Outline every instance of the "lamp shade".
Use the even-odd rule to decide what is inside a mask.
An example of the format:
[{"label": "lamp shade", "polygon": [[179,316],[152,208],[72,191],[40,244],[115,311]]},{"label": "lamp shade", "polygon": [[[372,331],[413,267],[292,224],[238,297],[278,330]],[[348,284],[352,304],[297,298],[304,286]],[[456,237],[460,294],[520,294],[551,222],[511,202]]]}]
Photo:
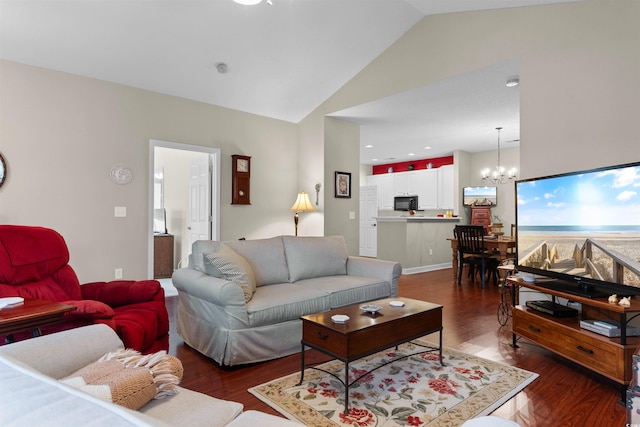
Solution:
[{"label": "lamp shade", "polygon": [[310,201],[307,193],[305,192],[298,193],[296,201],[290,209],[291,211],[300,212],[311,211],[315,211],[315,209]]}]

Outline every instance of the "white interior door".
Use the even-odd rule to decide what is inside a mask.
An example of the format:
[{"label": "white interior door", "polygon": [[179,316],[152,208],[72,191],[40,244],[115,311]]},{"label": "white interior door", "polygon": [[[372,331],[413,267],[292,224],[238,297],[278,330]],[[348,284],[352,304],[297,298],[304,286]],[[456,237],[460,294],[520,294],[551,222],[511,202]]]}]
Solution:
[{"label": "white interior door", "polygon": [[359,238],[359,256],[377,257],[377,222],[376,218],[378,214],[378,198],[376,186],[366,186],[360,188],[360,204],[359,208],[360,214],[359,229],[360,227]]},{"label": "white interior door", "polygon": [[202,155],[193,160],[190,165],[190,181],[189,214],[190,219],[188,228],[189,240],[189,248],[197,240],[211,240],[212,218],[211,187],[211,174],[212,168],[210,155]]}]

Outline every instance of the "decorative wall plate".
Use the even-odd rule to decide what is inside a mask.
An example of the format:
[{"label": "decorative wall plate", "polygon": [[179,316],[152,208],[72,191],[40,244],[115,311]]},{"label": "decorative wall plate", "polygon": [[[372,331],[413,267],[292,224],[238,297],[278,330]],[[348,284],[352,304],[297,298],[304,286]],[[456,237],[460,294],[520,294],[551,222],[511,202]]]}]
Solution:
[{"label": "decorative wall plate", "polygon": [[0,187],[3,185],[6,179],[7,173],[7,166],[4,158],[0,152]]},{"label": "decorative wall plate", "polygon": [[117,184],[123,185],[127,184],[131,182],[133,178],[133,173],[131,169],[127,166],[122,164],[117,164],[111,168],[110,173],[110,177],[113,182]]}]

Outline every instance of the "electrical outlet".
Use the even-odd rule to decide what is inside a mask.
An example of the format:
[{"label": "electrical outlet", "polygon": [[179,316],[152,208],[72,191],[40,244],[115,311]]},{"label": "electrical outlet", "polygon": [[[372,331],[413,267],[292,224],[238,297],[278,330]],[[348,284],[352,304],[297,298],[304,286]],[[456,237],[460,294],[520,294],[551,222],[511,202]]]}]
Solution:
[{"label": "electrical outlet", "polygon": [[122,279],[123,277],[123,269],[121,268],[116,268],[115,271],[115,279]]}]

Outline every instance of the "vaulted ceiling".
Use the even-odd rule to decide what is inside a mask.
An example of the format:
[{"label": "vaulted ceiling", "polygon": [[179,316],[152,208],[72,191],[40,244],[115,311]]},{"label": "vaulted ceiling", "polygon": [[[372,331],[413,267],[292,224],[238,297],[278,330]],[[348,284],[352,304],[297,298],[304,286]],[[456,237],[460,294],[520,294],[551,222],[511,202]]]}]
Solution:
[{"label": "vaulted ceiling", "polygon": [[[274,0],[253,6],[243,6],[231,0],[120,0],[0,0],[0,58],[107,81],[297,123],[335,92],[426,15],[476,10],[558,3],[579,0]],[[385,157],[400,157],[410,150],[401,144],[416,137],[399,133],[401,127],[412,128],[409,117],[417,102],[423,104],[426,93],[432,104],[422,109],[433,109],[437,96],[451,98],[450,90],[460,91],[460,102],[464,101],[463,92],[473,85],[486,84],[489,80],[504,79],[503,73],[517,72],[517,63],[508,63],[456,78],[449,83],[390,99],[335,114],[351,120],[369,114],[371,118],[386,118],[390,105],[404,104],[406,114],[396,118],[389,128],[363,129],[363,134],[389,135],[388,141],[376,140],[376,145],[391,144],[397,154],[385,151]],[[454,102],[436,103],[441,114],[457,115],[457,124],[483,119],[471,107],[462,109]],[[448,132],[434,123],[420,129],[427,146],[430,138],[445,138]],[[519,102],[512,96],[497,97],[487,91],[489,100],[482,108],[504,108],[507,102]],[[221,62],[227,66],[225,74],[218,71]],[[485,120],[493,129],[493,118],[489,115]],[[508,107],[513,114],[513,104]]]}]

